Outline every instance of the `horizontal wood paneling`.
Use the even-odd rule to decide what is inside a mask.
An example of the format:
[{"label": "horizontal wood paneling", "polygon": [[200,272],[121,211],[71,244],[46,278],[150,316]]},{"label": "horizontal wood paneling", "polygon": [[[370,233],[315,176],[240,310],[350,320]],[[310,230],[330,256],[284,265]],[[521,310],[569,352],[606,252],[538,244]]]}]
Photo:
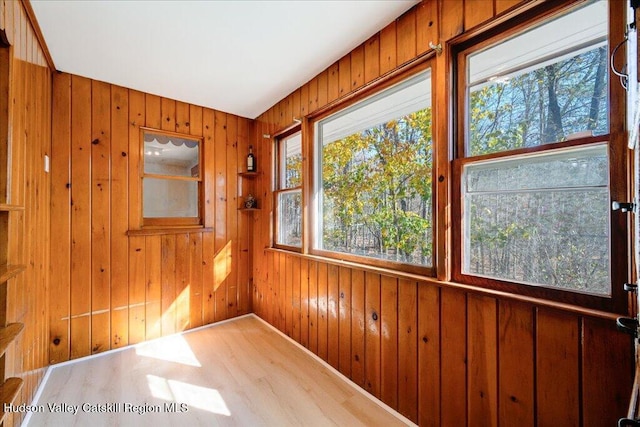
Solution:
[{"label": "horizontal wood paneling", "polygon": [[[256,181],[256,191],[264,201],[262,211],[254,216],[253,268],[254,276],[253,298],[255,313],[284,331],[288,330],[286,313],[295,313],[293,304],[310,307],[308,317],[300,315],[301,330],[308,329],[309,349],[344,373],[364,389],[419,424],[431,426],[470,425],[504,426],[563,425],[613,425],[624,412],[631,387],[633,356],[631,339],[617,332],[613,323],[580,314],[479,292],[456,289],[425,280],[416,282],[301,255],[264,249],[271,247],[272,196],[270,179],[273,138],[263,138],[263,134],[273,135],[293,124],[297,113],[291,108],[300,96],[302,117],[326,109],[354,95],[354,91],[398,70],[422,55],[431,55],[430,43],[442,44],[469,31],[477,32],[530,7],[533,2],[514,0],[424,0],[256,118],[254,140],[259,164],[265,165]],[[434,136],[438,142],[436,172],[442,183],[434,190],[440,206],[450,205],[451,56],[446,52],[432,61],[434,82]],[[450,210],[438,209],[436,221],[437,278],[446,281],[450,278],[449,242]],[[308,265],[308,294],[293,301],[289,298],[299,286],[293,269],[296,257]]]},{"label": "horizontal wood paneling", "polygon": [[[50,308],[51,330],[49,363],[55,363],[119,347],[247,313],[251,310],[248,246],[250,217],[238,210],[240,199],[239,165],[248,150],[252,122],[247,119],[64,73],[57,73],[53,79],[55,133],[53,142],[56,155],[52,164],[53,224],[61,225],[52,244],[52,264],[62,273],[54,282]],[[140,166],[139,131],[141,125],[204,137],[205,205],[205,226],[215,227],[215,233],[208,232],[139,236],[128,236],[126,231],[140,227],[140,193],[138,171]],[[61,298],[70,298],[70,304],[64,302]]]}]

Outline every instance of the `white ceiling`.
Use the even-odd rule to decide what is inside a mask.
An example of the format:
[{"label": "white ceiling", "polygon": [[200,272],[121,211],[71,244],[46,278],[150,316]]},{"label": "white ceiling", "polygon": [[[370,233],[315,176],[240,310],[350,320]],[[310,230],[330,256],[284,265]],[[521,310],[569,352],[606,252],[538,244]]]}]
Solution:
[{"label": "white ceiling", "polygon": [[247,117],[254,118],[299,87],[413,6],[419,0],[263,1],[73,1],[30,0],[54,62],[58,70]]}]

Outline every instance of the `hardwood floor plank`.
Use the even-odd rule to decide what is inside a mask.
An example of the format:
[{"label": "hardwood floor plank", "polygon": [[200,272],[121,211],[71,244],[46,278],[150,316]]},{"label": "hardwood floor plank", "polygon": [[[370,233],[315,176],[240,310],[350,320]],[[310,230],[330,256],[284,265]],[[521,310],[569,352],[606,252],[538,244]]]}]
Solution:
[{"label": "hardwood floor plank", "polygon": [[[170,336],[71,363],[54,366],[38,400],[34,405],[43,405],[43,411],[32,413],[28,425],[63,425],[68,426],[93,425],[249,425],[253,426],[334,425],[364,426],[373,425],[412,425],[409,421],[388,411],[311,355],[254,316],[247,316],[185,333]],[[77,414],[49,411],[48,404],[79,405]],[[90,412],[88,404],[120,404],[110,412]],[[154,409],[141,414],[130,405],[140,405],[137,410]],[[173,412],[166,409],[177,403]]]}]

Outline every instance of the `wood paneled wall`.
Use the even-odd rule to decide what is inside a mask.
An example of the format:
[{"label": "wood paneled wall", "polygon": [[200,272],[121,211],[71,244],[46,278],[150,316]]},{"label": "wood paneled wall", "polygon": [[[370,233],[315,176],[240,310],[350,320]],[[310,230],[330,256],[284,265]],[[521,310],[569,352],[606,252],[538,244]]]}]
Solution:
[{"label": "wood paneled wall", "polygon": [[257,285],[254,294],[254,309],[258,315],[326,361],[361,387],[421,426],[483,425],[490,426],[612,426],[626,412],[633,379],[632,342],[628,335],[616,331],[614,317],[595,317],[556,308],[427,281],[394,276],[333,262],[328,262],[282,251],[269,250],[264,256],[269,279]]},{"label": "wood paneled wall", "polygon": [[[424,0],[257,118],[255,140],[258,159],[264,170],[256,185],[264,208],[254,219],[254,280],[253,305],[255,313],[325,360],[364,389],[419,424],[427,426],[473,425],[500,426],[608,426],[626,413],[632,383],[633,353],[631,339],[615,330],[614,316],[589,314],[561,306],[499,294],[450,283],[450,261],[444,256],[437,257],[438,280],[383,272],[309,256],[270,249],[273,206],[270,177],[273,139],[268,138],[291,126],[295,120],[327,108],[424,55],[433,55],[434,103],[434,137],[439,159],[434,173],[444,178],[434,191],[441,204],[446,206],[450,196],[450,159],[451,56],[446,49],[448,41],[465,33],[478,32],[530,8],[535,2],[514,0]],[[444,255],[450,244],[448,209],[440,209],[436,221],[436,251]],[[429,47],[429,42],[444,44],[445,54],[436,55]]]},{"label": "wood paneled wall", "polygon": [[[48,320],[47,313],[49,282],[48,268],[49,258],[49,176],[44,170],[44,155],[50,155],[51,127],[51,73],[21,1],[0,0],[0,29],[5,31],[11,47],[11,87],[10,130],[9,141],[12,151],[10,167],[14,171],[9,189],[12,204],[24,209],[9,212],[8,263],[26,265],[26,270],[7,282],[7,321],[23,323],[25,328],[4,356],[6,376],[15,376],[23,379],[24,385],[15,403],[30,403],[48,365]],[[8,426],[19,424],[22,416],[10,414],[4,422]]]},{"label": "wood paneled wall", "polygon": [[[248,148],[252,122],[240,117],[64,73],[53,76],[53,94],[51,242],[52,246],[49,357],[51,364],[112,349],[188,329],[250,312],[250,259],[248,251],[251,222],[248,215],[238,210],[243,195],[253,184],[239,178]],[[204,223],[208,230],[165,232],[146,235],[129,235],[127,231],[140,229],[140,200],[139,175],[141,126],[204,137]]]}]

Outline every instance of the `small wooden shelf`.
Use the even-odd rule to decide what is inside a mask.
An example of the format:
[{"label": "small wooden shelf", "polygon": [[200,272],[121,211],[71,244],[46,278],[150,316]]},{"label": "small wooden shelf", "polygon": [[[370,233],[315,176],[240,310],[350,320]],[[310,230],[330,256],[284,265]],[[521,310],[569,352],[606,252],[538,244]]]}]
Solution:
[{"label": "small wooden shelf", "polygon": [[162,228],[147,228],[136,230],[128,230],[127,233],[128,236],[148,236],[159,235],[178,234],[201,233],[210,233],[214,231],[214,227],[203,227],[200,226],[196,227],[184,227]]},{"label": "small wooden shelf", "polygon": [[26,269],[26,265],[8,265],[0,265],[0,283],[5,282],[14,277]]},{"label": "small wooden shelf", "polygon": [[23,384],[23,380],[15,377],[11,377],[6,380],[0,387],[0,423],[4,422],[6,414],[4,410],[5,404],[12,404],[15,400]]},{"label": "small wooden shelf", "polygon": [[24,211],[25,207],[21,205],[1,204],[0,205],[0,212],[3,211]]},{"label": "small wooden shelf", "polygon": [[237,210],[242,211],[258,211],[261,209],[259,208],[240,208]]},{"label": "small wooden shelf", "polygon": [[244,178],[248,178],[250,179],[254,178],[259,175],[259,172],[240,172],[238,175]]},{"label": "small wooden shelf", "polygon": [[4,354],[7,348],[14,340],[20,333],[23,330],[24,326],[22,323],[10,323],[6,327],[0,328],[0,357]]}]

